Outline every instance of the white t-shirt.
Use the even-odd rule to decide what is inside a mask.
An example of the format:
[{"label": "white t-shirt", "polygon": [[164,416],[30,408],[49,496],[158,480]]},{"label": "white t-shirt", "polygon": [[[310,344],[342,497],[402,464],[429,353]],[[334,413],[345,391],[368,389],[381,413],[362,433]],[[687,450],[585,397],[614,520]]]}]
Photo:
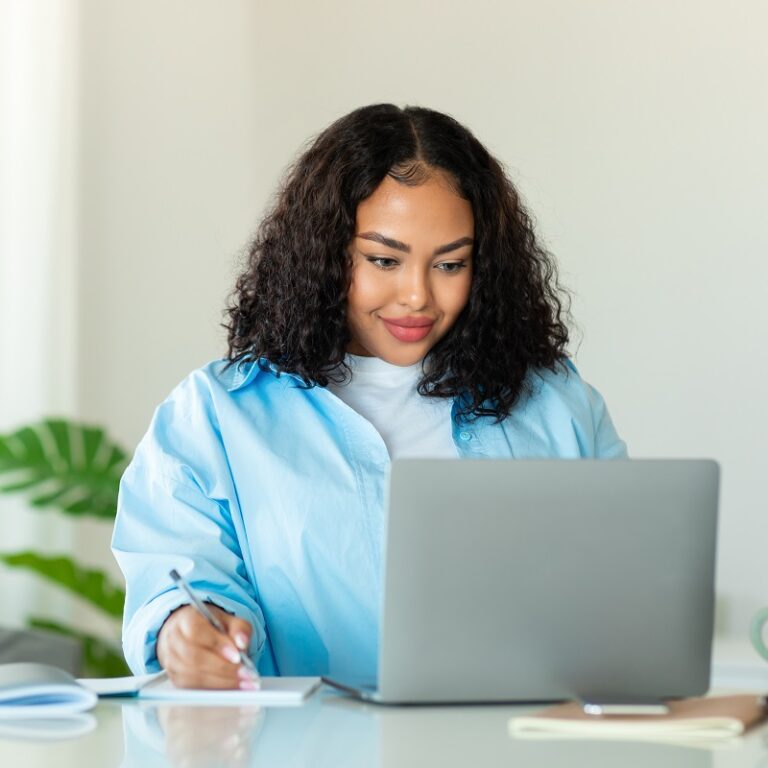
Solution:
[{"label": "white t-shirt", "polygon": [[405,457],[436,458],[456,458],[458,454],[452,435],[451,411],[453,402],[452,398],[430,398],[419,395],[417,386],[423,374],[421,362],[407,367],[392,365],[378,358],[347,354],[345,360],[352,372],[351,381],[341,385],[330,383],[328,389],[372,424],[381,435],[392,459]]}]

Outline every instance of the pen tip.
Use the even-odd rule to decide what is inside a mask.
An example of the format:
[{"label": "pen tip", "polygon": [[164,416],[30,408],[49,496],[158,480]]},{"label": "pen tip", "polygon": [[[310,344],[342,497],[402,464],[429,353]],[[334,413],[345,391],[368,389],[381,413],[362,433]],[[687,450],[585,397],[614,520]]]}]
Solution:
[{"label": "pen tip", "polygon": [[170,575],[173,580],[177,580],[181,577],[176,569],[172,569],[170,572]]}]

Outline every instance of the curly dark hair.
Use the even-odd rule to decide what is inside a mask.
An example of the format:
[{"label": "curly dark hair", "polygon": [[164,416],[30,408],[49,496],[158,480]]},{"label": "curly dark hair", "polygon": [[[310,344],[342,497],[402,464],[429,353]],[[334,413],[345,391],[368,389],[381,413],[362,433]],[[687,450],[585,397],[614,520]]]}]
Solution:
[{"label": "curly dark hair", "polygon": [[246,265],[239,277],[227,310],[228,362],[257,361],[261,367],[298,375],[307,387],[343,380],[350,373],[343,360],[351,339],[346,318],[349,271],[348,245],[354,237],[357,207],[388,175],[407,186],[422,183],[433,168],[445,172],[472,208],[475,225],[473,276],[468,303],[450,331],[430,350],[418,391],[424,396],[458,398],[459,412],[468,418],[486,416],[504,419],[525,390],[531,368],[555,369],[564,356],[568,338],[568,301],[558,282],[555,262],[536,240],[531,218],[502,166],[467,129],[450,116],[425,108],[380,104],[362,107],[337,120],[319,135],[290,168],[249,249]]}]

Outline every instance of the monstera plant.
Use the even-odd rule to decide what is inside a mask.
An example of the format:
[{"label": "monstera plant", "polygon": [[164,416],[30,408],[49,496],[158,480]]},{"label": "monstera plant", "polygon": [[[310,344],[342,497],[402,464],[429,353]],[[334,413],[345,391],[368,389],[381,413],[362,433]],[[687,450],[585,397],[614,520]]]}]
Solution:
[{"label": "monstera plant", "polygon": [[[74,517],[88,516],[111,521],[115,515],[119,480],[127,462],[126,452],[110,439],[102,428],[52,419],[21,428],[10,434],[0,435],[0,494],[23,494],[31,510],[46,509]],[[47,556],[30,549],[11,553],[0,551],[0,562],[12,568],[25,569],[65,590],[75,594],[117,625],[122,615],[125,593],[121,587],[111,582],[105,572],[84,567],[67,555]],[[78,639],[83,647],[84,675],[100,677],[130,674],[115,640],[95,636],[40,616],[32,615],[27,618],[29,626],[59,633]]]}]

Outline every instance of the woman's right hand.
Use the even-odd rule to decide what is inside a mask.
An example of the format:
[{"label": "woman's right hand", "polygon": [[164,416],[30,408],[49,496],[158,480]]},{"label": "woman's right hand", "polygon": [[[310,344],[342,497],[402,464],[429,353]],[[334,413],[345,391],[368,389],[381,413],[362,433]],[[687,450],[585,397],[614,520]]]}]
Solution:
[{"label": "woman's right hand", "polygon": [[219,632],[191,605],[183,606],[172,612],[165,621],[158,635],[157,652],[158,660],[175,686],[182,688],[233,689],[256,690],[259,686],[259,680],[240,664],[238,648],[247,652],[253,628],[249,623],[224,611],[216,606],[208,604],[209,609],[227,630],[226,636]]}]

